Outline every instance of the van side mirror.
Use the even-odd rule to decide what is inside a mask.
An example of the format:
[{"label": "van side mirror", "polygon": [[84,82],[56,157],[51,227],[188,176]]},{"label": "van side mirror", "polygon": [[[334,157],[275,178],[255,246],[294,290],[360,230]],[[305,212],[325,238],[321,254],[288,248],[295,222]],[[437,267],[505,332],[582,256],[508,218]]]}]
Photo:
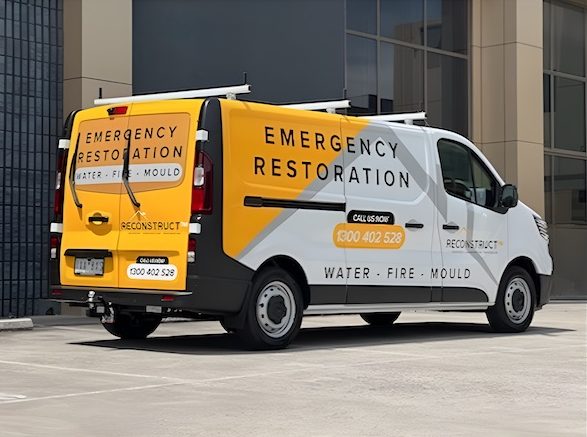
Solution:
[{"label": "van side mirror", "polygon": [[501,189],[501,193],[499,201],[500,206],[507,208],[512,208],[516,206],[518,202],[518,195],[517,186],[510,184],[505,184]]}]

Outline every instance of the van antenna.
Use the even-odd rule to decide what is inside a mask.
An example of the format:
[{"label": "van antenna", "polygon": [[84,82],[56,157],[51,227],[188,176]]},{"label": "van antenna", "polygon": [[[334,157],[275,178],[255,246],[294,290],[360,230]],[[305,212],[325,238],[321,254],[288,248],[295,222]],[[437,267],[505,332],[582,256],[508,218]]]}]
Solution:
[{"label": "van antenna", "polygon": [[245,72],[247,71],[243,72],[243,84],[247,84],[247,72]]}]

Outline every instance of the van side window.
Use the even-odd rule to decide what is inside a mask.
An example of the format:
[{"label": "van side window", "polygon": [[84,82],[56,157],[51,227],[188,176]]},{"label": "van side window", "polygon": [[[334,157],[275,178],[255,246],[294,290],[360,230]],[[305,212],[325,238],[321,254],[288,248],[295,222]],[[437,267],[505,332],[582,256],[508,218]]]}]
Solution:
[{"label": "van side window", "polygon": [[475,190],[474,185],[469,150],[460,144],[446,140],[439,140],[438,144],[438,148],[441,164],[444,187],[447,193],[471,202],[476,202]]},{"label": "van side window", "polygon": [[473,202],[485,207],[492,208],[497,207],[497,201],[498,183],[477,156],[467,147],[461,144],[448,140],[439,140],[438,144],[438,148],[442,171],[444,187],[448,193],[468,201]]},{"label": "van side window", "polygon": [[498,184],[494,177],[492,176],[474,153],[470,153],[473,159],[473,176],[475,185],[476,201],[479,205],[491,208],[497,207],[497,188]]}]

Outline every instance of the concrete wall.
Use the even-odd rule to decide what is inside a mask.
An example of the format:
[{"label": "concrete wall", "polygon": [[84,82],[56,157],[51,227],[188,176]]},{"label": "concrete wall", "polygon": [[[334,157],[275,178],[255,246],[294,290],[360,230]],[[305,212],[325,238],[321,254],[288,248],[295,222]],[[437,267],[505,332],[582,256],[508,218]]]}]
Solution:
[{"label": "concrete wall", "polygon": [[102,87],[102,97],[110,97],[132,94],[132,0],[64,0],[64,117],[72,110],[92,106]]}]

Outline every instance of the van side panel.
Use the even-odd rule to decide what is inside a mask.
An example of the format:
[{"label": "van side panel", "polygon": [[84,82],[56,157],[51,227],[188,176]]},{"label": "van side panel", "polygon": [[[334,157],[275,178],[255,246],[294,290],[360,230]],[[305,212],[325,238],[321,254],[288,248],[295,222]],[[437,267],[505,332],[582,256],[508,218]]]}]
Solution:
[{"label": "van side panel", "polygon": [[[275,256],[285,256],[291,258],[301,266],[312,289],[312,300],[324,290],[325,299],[332,302],[345,302],[346,282],[345,276],[327,275],[326,268],[331,265],[346,271],[345,250],[334,244],[333,233],[336,226],[346,222],[343,174],[344,170],[344,139],[341,134],[340,116],[315,112],[299,111],[272,106],[234,101],[223,101],[224,145],[224,171],[225,177],[223,231],[223,249],[226,254],[254,270],[267,260]],[[357,123],[356,130],[361,130],[361,123]]]},{"label": "van side panel", "polygon": [[[225,174],[223,164],[225,152],[230,146],[224,144],[220,100],[213,98],[205,101],[202,106],[198,128],[208,132],[208,141],[197,141],[197,151],[205,153],[211,158],[213,165],[213,197],[211,214],[198,214],[191,219],[201,225],[201,233],[189,235],[196,240],[196,263],[188,263],[187,291],[193,292],[189,299],[189,307],[200,311],[219,312],[238,312],[241,308],[254,273],[255,272],[224,253],[223,248],[222,218],[224,211],[223,199],[226,188],[238,183],[238,179]],[[225,126],[230,126],[230,119],[225,119]]]}]

